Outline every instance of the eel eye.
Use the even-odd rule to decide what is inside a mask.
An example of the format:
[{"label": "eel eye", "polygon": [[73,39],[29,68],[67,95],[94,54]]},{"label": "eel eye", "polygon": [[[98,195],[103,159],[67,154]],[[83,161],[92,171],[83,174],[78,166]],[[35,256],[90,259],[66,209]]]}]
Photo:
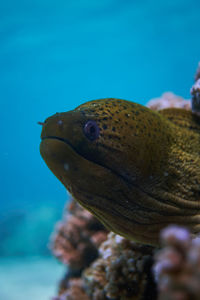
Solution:
[{"label": "eel eye", "polygon": [[83,129],[85,135],[88,139],[92,141],[96,140],[99,136],[99,128],[96,122],[92,120],[90,120],[86,122]]}]

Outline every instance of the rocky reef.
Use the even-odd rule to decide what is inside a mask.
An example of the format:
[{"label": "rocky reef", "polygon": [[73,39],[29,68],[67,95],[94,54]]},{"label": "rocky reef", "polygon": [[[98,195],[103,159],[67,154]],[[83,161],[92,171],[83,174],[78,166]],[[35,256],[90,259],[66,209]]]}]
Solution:
[{"label": "rocky reef", "polygon": [[61,262],[67,266],[65,275],[59,284],[58,295],[53,300],[143,300],[157,299],[162,300],[200,300],[200,237],[192,238],[188,230],[174,225],[168,227],[161,232],[161,249],[157,249],[153,247],[139,244],[112,233],[108,233],[96,219],[72,200],[69,207],[68,219],[64,215],[64,220],[58,224],[52,239],[52,250],[54,254]]},{"label": "rocky reef", "polygon": [[58,296],[53,300],[64,300],[71,299],[75,300],[84,299],[100,300],[113,299],[122,299],[126,300],[133,299],[155,299],[156,295],[156,286],[151,272],[153,261],[152,257],[155,251],[153,247],[141,245],[113,233],[108,233],[97,219],[73,200],[72,200],[62,221],[57,224],[55,232],[52,237],[52,252],[61,262],[67,266],[67,271],[59,286]]},{"label": "rocky reef", "polygon": [[[52,251],[56,258],[66,265],[66,274],[59,284],[58,295],[53,300],[145,300],[151,299],[168,300],[200,300],[200,237],[192,237],[187,229],[172,225],[164,229],[161,233],[161,249],[136,243],[113,233],[109,233],[97,219],[73,200],[72,200],[64,214],[63,220],[57,224],[55,232],[52,237],[51,244]],[[159,98],[153,99],[146,105],[155,111],[169,107],[175,107],[187,109],[192,109],[196,114],[200,113],[200,64],[195,77],[195,83],[191,89],[192,101],[184,99],[170,92],[164,94]]]}]

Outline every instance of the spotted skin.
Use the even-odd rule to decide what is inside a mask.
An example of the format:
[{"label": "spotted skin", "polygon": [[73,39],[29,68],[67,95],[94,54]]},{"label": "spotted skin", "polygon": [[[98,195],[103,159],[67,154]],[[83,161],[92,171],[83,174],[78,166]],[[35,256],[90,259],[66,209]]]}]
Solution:
[{"label": "spotted skin", "polygon": [[[200,119],[189,111],[178,109],[166,109],[159,112],[155,112],[141,105],[128,101],[110,98],[87,102],[72,111],[56,114],[46,120],[44,124],[41,136],[42,140],[40,150],[43,158],[50,169],[80,203],[84,207],[90,211],[109,229],[128,238],[147,244],[158,245],[159,231],[169,223],[174,223],[188,226],[195,234],[200,228],[200,198]],[[88,121],[95,121],[99,129],[99,136],[94,140],[89,140],[85,134],[83,128]]]}]

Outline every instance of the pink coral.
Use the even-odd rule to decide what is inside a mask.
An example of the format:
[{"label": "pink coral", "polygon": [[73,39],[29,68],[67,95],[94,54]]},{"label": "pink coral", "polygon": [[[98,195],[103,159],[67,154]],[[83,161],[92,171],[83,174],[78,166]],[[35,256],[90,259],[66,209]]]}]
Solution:
[{"label": "pink coral", "polygon": [[93,262],[98,256],[98,247],[107,237],[107,231],[103,226],[94,216],[84,209],[76,202],[72,199],[65,213],[63,220],[57,224],[55,232],[52,237],[51,242],[52,253],[64,264],[68,265],[68,269],[66,275],[61,281],[59,287],[59,295],[55,300],[59,299],[60,300],[68,299],[73,300],[78,300],[80,299],[87,300],[88,298],[82,285],[81,272]]},{"label": "pink coral", "polygon": [[83,283],[81,279],[79,278],[77,279],[71,279],[69,280],[65,291],[59,296],[53,298],[52,300],[90,300],[90,299],[84,290],[83,285]]},{"label": "pink coral", "polygon": [[147,104],[147,107],[151,108],[153,110],[159,110],[172,107],[187,109],[187,110],[191,109],[191,104],[189,100],[185,100],[185,99],[179,96],[178,96],[171,92],[166,92],[161,95],[161,97],[150,100]]},{"label": "pink coral", "polygon": [[105,240],[107,236],[107,232],[98,220],[92,215],[81,207],[76,202],[72,201],[69,206],[69,213],[64,216],[64,220],[57,224],[56,231],[53,236],[52,241],[52,250],[54,255],[65,264],[68,264],[71,269],[76,270],[81,270],[89,265],[98,255],[98,248],[101,242]]},{"label": "pink coral", "polygon": [[190,93],[191,91],[192,99],[192,111],[198,114],[200,114],[200,79],[198,79],[192,87]]},{"label": "pink coral", "polygon": [[200,237],[192,238],[188,230],[177,226],[169,226],[161,232],[161,242],[165,247],[157,253],[155,258],[154,271],[156,279],[158,284],[159,294],[159,300],[189,300],[191,299],[196,300],[200,299]]},{"label": "pink coral", "polygon": [[195,76],[195,82],[190,91],[192,98],[192,111],[198,115],[200,115],[200,64],[199,62],[198,66]]}]

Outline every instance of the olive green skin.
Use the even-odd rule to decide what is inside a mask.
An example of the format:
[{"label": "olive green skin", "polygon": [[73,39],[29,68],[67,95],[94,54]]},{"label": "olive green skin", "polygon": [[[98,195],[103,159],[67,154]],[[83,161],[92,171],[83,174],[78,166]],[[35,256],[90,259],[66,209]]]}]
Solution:
[{"label": "olive green skin", "polygon": [[[48,166],[55,175],[65,186],[77,201],[94,215],[109,229],[125,237],[145,244],[158,245],[159,241],[159,233],[162,228],[171,223],[183,225],[189,227],[194,234],[200,231],[200,118],[189,111],[178,109],[166,109],[159,112],[155,112],[141,105],[129,101],[117,99],[101,99],[88,102],[78,107],[72,111],[56,114],[46,120],[42,129],[40,150],[43,158]],[[85,135],[83,129],[88,120],[94,120],[98,124],[100,131],[99,137],[91,142]]]}]

